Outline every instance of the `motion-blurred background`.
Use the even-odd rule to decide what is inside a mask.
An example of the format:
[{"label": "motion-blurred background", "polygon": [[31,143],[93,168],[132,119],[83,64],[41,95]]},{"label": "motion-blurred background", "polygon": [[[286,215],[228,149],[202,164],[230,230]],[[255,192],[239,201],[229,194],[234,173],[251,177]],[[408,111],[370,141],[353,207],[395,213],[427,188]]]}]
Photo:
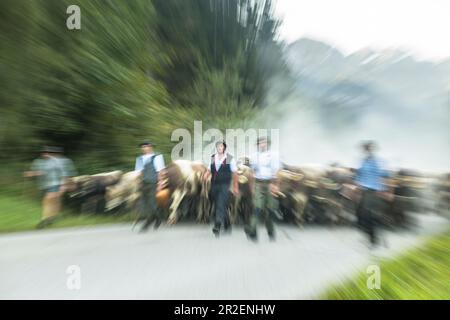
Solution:
[{"label": "motion-blurred background", "polygon": [[[282,161],[289,164],[312,163],[357,166],[361,156],[356,144],[363,139],[378,140],[381,155],[390,169],[411,168],[437,173],[448,171],[450,136],[450,59],[416,57],[408,49],[371,47],[358,49],[358,37],[347,31],[361,29],[359,35],[367,35],[367,43],[388,33],[387,27],[406,32],[411,24],[396,28],[392,25],[396,20],[410,22],[415,18],[412,10],[408,16],[406,3],[398,4],[391,10],[389,4],[374,6],[371,16],[354,2],[308,4],[282,0],[277,3],[270,0],[146,1],[77,1],[81,11],[81,30],[69,30],[66,26],[70,1],[1,1],[0,98],[0,166],[2,194],[22,195],[33,191],[32,185],[21,177],[43,144],[64,147],[65,154],[74,161],[78,174],[90,174],[119,169],[129,171],[139,150],[136,143],[144,139],[151,139],[169,162],[173,142],[169,141],[172,131],[177,128],[192,130],[194,120],[201,120],[204,128],[279,128]],[[330,40],[353,43],[357,47],[336,46]],[[417,44],[423,48],[423,34],[417,34]],[[416,11],[424,4],[413,3],[409,6]],[[437,28],[429,37],[437,37],[443,31]],[[364,16],[374,19],[363,24]],[[373,21],[379,21],[379,26],[372,27]]]},{"label": "motion-blurred background", "polygon": [[[116,170],[132,171],[139,143],[148,139],[154,143],[156,151],[164,154],[168,164],[172,147],[171,134],[177,128],[193,129],[195,119],[203,122],[203,128],[279,128],[281,160],[288,165],[313,164],[358,167],[362,156],[358,147],[361,140],[372,139],[380,146],[379,155],[391,170],[411,169],[426,177],[448,173],[450,169],[450,58],[445,31],[449,6],[438,0],[429,5],[423,0],[365,2],[353,0],[332,1],[262,0],[107,0],[1,0],[0,9],[0,233],[33,229],[41,216],[40,193],[31,179],[24,179],[23,174],[44,145],[62,147],[66,156],[73,160],[78,175],[89,175]],[[447,297],[448,234],[432,243],[431,254],[413,254],[410,265],[421,270],[420,262],[430,263],[429,270],[441,270],[439,278],[427,271],[414,288],[401,284],[403,292],[409,293],[420,287],[432,297]],[[65,205],[62,219],[57,222],[58,227],[131,220],[129,214],[84,214]],[[81,31],[66,28],[67,8],[74,3],[81,8]],[[416,48],[439,52],[439,56],[417,55]],[[396,282],[397,274],[392,272],[392,283]],[[127,228],[123,239],[130,239]],[[437,269],[432,261],[440,261]]]}]

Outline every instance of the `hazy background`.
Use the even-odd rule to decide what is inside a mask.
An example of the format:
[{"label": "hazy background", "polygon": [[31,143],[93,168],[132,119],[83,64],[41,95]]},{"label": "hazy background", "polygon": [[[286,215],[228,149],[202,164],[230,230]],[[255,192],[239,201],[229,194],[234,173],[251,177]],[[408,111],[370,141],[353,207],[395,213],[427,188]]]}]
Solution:
[{"label": "hazy background", "polygon": [[361,139],[374,139],[380,143],[380,154],[391,167],[405,166],[428,170],[449,171],[450,48],[447,39],[449,4],[444,1],[325,1],[255,1],[251,0],[201,1],[80,1],[81,30],[67,30],[66,25],[68,1],[18,1],[6,0],[1,2],[0,140],[3,188],[21,181],[21,172],[27,168],[43,144],[62,146],[75,163],[80,174],[91,174],[115,169],[131,170],[142,139],[151,139],[169,163],[171,150],[177,142],[170,141],[171,132],[180,127],[192,131],[195,119],[203,122],[203,128],[279,128],[284,162],[293,164],[338,162],[356,167],[361,157],[357,146]]},{"label": "hazy background", "polygon": [[277,115],[267,121],[281,129],[281,146],[285,161],[293,163],[328,163],[336,161],[346,165],[356,166],[360,159],[360,153],[357,146],[361,139],[376,139],[380,146],[379,152],[390,168],[406,167],[432,171],[447,171],[450,163],[450,44],[446,40],[450,22],[447,17],[450,12],[450,3],[445,1],[351,1],[298,1],[278,0],[276,7],[276,15],[283,18],[279,36],[285,45],[283,53],[291,75],[273,81],[266,105]]}]

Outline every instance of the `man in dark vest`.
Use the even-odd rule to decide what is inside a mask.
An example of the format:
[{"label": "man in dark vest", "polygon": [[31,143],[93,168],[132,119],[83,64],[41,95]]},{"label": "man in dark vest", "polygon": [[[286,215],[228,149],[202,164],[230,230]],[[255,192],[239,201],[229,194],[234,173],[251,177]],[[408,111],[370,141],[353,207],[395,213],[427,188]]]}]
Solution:
[{"label": "man in dark vest", "polygon": [[164,212],[157,206],[156,199],[157,184],[159,178],[159,174],[164,168],[164,157],[160,154],[155,154],[153,151],[153,143],[146,141],[140,144],[142,155],[136,158],[135,170],[142,171],[142,183],[141,206],[142,213],[146,216],[146,220],[141,230],[142,231],[147,230],[150,225],[155,222],[154,228],[157,229],[164,218],[163,216]]},{"label": "man in dark vest", "polygon": [[211,175],[211,197],[214,204],[215,217],[215,221],[213,229],[213,233],[218,237],[222,226],[226,231],[231,230],[231,227],[227,211],[229,201],[230,185],[233,180],[233,193],[237,194],[238,190],[237,169],[236,162],[232,155],[228,154],[226,151],[227,144],[223,141],[216,142],[216,153],[211,156],[211,162],[208,168]]}]

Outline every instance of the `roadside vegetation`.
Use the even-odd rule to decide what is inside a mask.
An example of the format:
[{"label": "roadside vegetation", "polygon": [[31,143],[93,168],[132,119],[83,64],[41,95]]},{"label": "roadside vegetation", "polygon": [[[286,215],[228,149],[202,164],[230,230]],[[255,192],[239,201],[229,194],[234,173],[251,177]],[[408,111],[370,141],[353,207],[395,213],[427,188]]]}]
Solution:
[{"label": "roadside vegetation", "polygon": [[[16,232],[21,231],[35,230],[36,225],[39,223],[41,216],[41,205],[38,199],[26,197],[0,194],[0,207],[2,211],[0,215],[0,233]],[[51,226],[48,226],[45,230],[57,228],[71,227],[104,224],[126,222],[131,222],[133,218],[131,213],[116,215],[86,214],[77,214],[66,207]]]},{"label": "roadside vegetation", "polygon": [[[273,1],[230,0],[225,3],[221,0],[202,1],[152,0],[119,1],[83,0],[77,2],[81,12],[81,30],[66,29],[67,9],[73,2],[66,0],[39,0],[30,2],[6,0],[0,3],[1,20],[0,25],[0,83],[0,232],[30,230],[40,219],[39,195],[32,181],[24,181],[22,175],[43,145],[63,146],[66,156],[73,160],[79,175],[92,174],[116,170],[131,171],[138,151],[138,143],[145,139],[155,143],[155,150],[165,156],[166,162],[170,162],[170,151],[179,141],[171,141],[171,134],[175,129],[184,128],[192,132],[195,120],[202,120],[204,129],[246,128],[255,114],[263,108],[270,78],[286,73],[282,55],[282,44],[276,39],[279,22],[273,15]],[[53,227],[101,223],[126,220],[127,216],[90,216],[65,209],[60,219]]]},{"label": "roadside vegetation", "polygon": [[326,299],[347,300],[370,300],[437,299],[450,300],[450,289],[449,285],[450,277],[450,229],[443,233],[429,238],[422,246],[410,250],[397,258],[381,261],[380,265],[381,275],[381,289],[367,289],[367,281],[368,275],[364,271],[354,279],[347,281],[332,288],[325,293],[322,298]]}]

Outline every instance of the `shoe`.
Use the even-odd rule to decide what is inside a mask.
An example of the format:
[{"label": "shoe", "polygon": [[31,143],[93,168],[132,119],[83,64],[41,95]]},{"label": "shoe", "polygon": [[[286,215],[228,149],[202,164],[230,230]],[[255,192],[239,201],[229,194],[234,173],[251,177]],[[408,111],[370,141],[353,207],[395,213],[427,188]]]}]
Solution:
[{"label": "shoe", "polygon": [[151,222],[146,221],[142,227],[141,228],[139,232],[141,233],[146,232],[151,224]]},{"label": "shoe", "polygon": [[269,240],[270,242],[274,242],[276,239],[274,234],[269,234]]},{"label": "shoe", "polygon": [[215,223],[215,224],[212,230],[215,236],[218,237],[219,237],[220,231],[220,223]]},{"label": "shoe", "polygon": [[49,218],[45,219],[41,221],[36,225],[36,229],[42,229],[49,226],[53,223],[53,219]]},{"label": "shoe", "polygon": [[378,248],[379,247],[379,243],[375,241],[374,243],[374,241],[370,241],[368,245],[368,246],[370,250],[374,250]]},{"label": "shoe", "polygon": [[36,229],[41,229],[45,228],[46,224],[45,221],[43,221],[39,222],[36,226]]},{"label": "shoe", "polygon": [[225,234],[229,235],[233,232],[232,231],[231,225],[227,225],[229,226],[225,226],[224,231]]},{"label": "shoe", "polygon": [[161,224],[162,223],[161,219],[156,219],[154,226],[154,230],[157,230]]},{"label": "shoe", "polygon": [[246,234],[248,240],[256,243],[258,241],[257,236],[256,234],[251,235],[247,233]]}]

